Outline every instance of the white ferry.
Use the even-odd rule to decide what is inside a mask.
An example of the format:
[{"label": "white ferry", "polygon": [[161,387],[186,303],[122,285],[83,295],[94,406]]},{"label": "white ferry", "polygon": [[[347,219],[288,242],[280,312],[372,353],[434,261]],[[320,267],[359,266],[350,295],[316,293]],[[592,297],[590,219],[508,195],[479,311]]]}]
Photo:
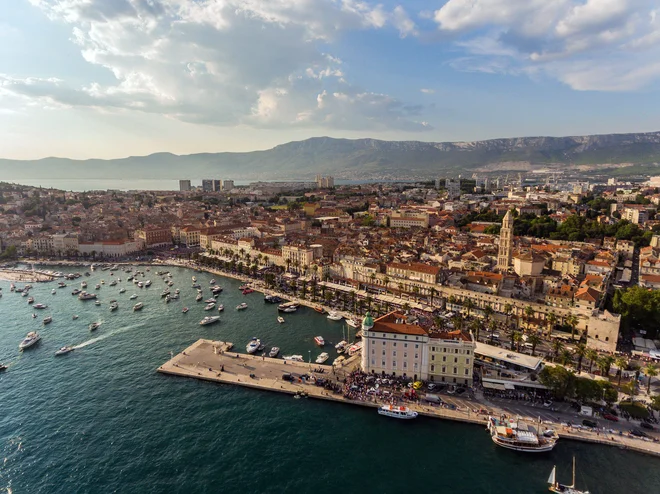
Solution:
[{"label": "white ferry", "polygon": [[404,406],[382,405],[384,406],[379,407],[378,412],[379,415],[383,415],[394,418],[401,419],[413,419],[417,417],[418,413]]},{"label": "white ferry", "polygon": [[542,434],[533,426],[522,422],[520,418],[508,421],[501,421],[496,418],[491,416],[488,421],[488,429],[491,435],[492,441],[497,445],[509,449],[517,451],[533,453],[539,453],[548,452],[552,450],[556,444],[558,439],[555,433]]}]

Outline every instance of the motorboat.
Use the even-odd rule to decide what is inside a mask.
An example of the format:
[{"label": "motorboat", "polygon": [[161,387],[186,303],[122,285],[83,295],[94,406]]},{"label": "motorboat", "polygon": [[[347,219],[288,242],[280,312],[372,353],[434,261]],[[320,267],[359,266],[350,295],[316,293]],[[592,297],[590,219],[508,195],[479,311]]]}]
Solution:
[{"label": "motorboat", "polygon": [[120,295],[121,294],[126,292],[126,289],[122,287],[119,291]]},{"label": "motorboat", "polygon": [[101,288],[101,285],[100,284],[96,284],[95,287],[96,291],[97,290]]},{"label": "motorboat", "polygon": [[314,342],[319,346],[321,347],[325,345],[325,342],[323,337],[321,336],[315,336],[314,338]]},{"label": "motorboat", "polygon": [[194,283],[190,286],[192,286],[192,288],[200,289],[201,287],[201,285],[197,283]]},{"label": "motorboat", "polygon": [[488,429],[491,435],[492,441],[497,445],[504,448],[522,452],[537,453],[549,452],[553,449],[557,442],[557,438],[556,434],[546,435],[540,432],[537,427],[522,421],[520,417],[513,419],[503,421],[491,416],[488,420]]},{"label": "motorboat", "polygon": [[56,356],[59,356],[64,355],[73,351],[74,349],[73,347],[69,346],[65,346],[63,347],[62,347],[57,351],[55,353]]},{"label": "motorboat", "polygon": [[347,352],[349,356],[352,356],[358,353],[362,350],[362,343],[361,341],[353,344],[348,348]]},{"label": "motorboat", "polygon": [[224,306],[223,304],[219,304],[217,307],[218,312],[220,312],[224,311]]},{"label": "motorboat", "polygon": [[110,310],[110,311],[114,311],[118,309],[118,307],[119,307],[117,302],[114,302],[109,306]]},{"label": "motorboat", "polygon": [[208,303],[204,308],[205,311],[207,311],[211,310],[215,308],[215,303]]},{"label": "motorboat", "polygon": [[132,294],[129,298],[131,300],[133,300],[139,297],[138,296],[137,294]]},{"label": "motorboat", "polygon": [[316,358],[315,362],[319,364],[322,364],[328,360],[329,356],[329,354],[325,352],[323,352]]},{"label": "motorboat", "polygon": [[215,303],[216,300],[213,298],[211,298],[204,301],[204,302],[208,304]]},{"label": "motorboat", "polygon": [[201,293],[197,293],[199,294],[196,297],[196,301],[200,301],[204,298],[203,297]]},{"label": "motorboat", "polygon": [[134,277],[133,276],[129,276],[128,278],[127,276],[127,281],[133,281],[134,279]]},{"label": "motorboat", "polygon": [[81,283],[81,288],[87,288],[88,284],[87,286],[87,282],[83,281]]},{"label": "motorboat", "polygon": [[74,320],[78,319],[79,316],[74,314],[72,317],[73,321]]},{"label": "motorboat", "polygon": [[344,353],[345,349],[346,349],[346,345],[348,345],[347,341],[343,340],[341,341],[335,345],[335,349],[339,354]]},{"label": "motorboat", "polygon": [[319,306],[315,306],[314,309],[317,313],[323,314],[325,311],[325,309],[323,307]]},{"label": "motorboat", "polygon": [[179,298],[179,294],[176,293],[174,294],[169,295],[166,297],[170,300],[178,300]]},{"label": "motorboat", "polygon": [[215,323],[219,321],[220,320],[220,316],[207,316],[202,319],[199,324],[203,326]]},{"label": "motorboat", "polygon": [[197,278],[194,276],[192,276],[192,281],[193,283],[197,282]]},{"label": "motorboat", "polygon": [[101,282],[102,286],[103,285],[105,284],[105,280],[102,279]]},{"label": "motorboat", "polygon": [[215,285],[216,281],[215,279],[211,279],[209,282],[210,285]]},{"label": "motorboat", "polygon": [[78,295],[78,299],[81,300],[89,300],[96,299],[97,295],[93,293],[89,293],[85,291],[83,291]]},{"label": "motorboat", "polygon": [[256,352],[261,344],[261,342],[258,338],[254,337],[253,337],[247,345],[246,348],[247,353],[252,354]]},{"label": "motorboat", "polygon": [[178,289],[175,289],[175,294],[179,294],[180,293],[180,289],[176,288]]},{"label": "motorboat", "polygon": [[409,409],[408,407],[402,406],[384,405],[378,408],[378,414],[394,418],[401,419],[413,419],[417,417],[418,413]]},{"label": "motorboat", "polygon": [[249,294],[254,293],[254,290],[251,288],[247,288],[242,291],[243,296]]},{"label": "motorboat", "polygon": [[188,307],[184,307],[182,310],[182,314],[183,312],[184,314],[188,312],[189,311]]},{"label": "motorboat", "polygon": [[0,371],[4,371],[9,367],[5,364],[0,363]]},{"label": "motorboat", "polygon": [[286,322],[285,321],[283,317],[279,316],[277,318],[278,323],[282,324]]},{"label": "motorboat", "polygon": [[346,319],[346,324],[351,327],[356,329],[360,327],[360,323],[357,320],[353,319]]},{"label": "motorboat", "polygon": [[264,301],[268,303],[281,303],[282,299],[278,296],[274,295],[265,295],[264,297]]},{"label": "motorboat", "polygon": [[117,281],[115,280],[114,280],[108,285],[111,286],[115,286],[117,285]]},{"label": "motorboat", "polygon": [[61,281],[62,282],[58,282],[58,288],[63,288],[67,286],[67,284],[65,282]]},{"label": "motorboat", "polygon": [[213,286],[211,289],[211,290],[213,294],[218,294],[222,292],[223,290],[223,288],[219,286]]},{"label": "motorboat", "polygon": [[41,340],[41,336],[36,332],[29,332],[19,345],[19,350],[24,350],[31,347]]},{"label": "motorboat", "polygon": [[27,301],[28,304],[32,304],[34,302],[34,298],[33,297],[29,297]]},{"label": "motorboat", "polygon": [[280,348],[278,347],[272,347],[268,354],[270,358],[276,358],[280,351]]},{"label": "motorboat", "polygon": [[101,301],[99,300],[95,300],[95,302],[94,302],[96,306],[100,306],[101,305]]},{"label": "motorboat", "polygon": [[72,290],[71,294],[75,296],[76,295],[77,295],[81,293],[81,290],[77,288],[73,290]]},{"label": "motorboat", "polygon": [[174,285],[173,280],[172,282],[171,280],[166,283],[166,284],[171,287],[172,286]]},{"label": "motorboat", "polygon": [[144,286],[147,287],[149,287],[152,283],[152,281],[150,280],[146,280],[148,281],[144,282]]},{"label": "motorboat", "polygon": [[247,303],[240,303],[236,308],[236,310],[244,310],[248,308],[248,307]]},{"label": "motorboat", "polygon": [[143,288],[144,286],[143,281],[142,283],[141,281],[137,283],[138,288]]},{"label": "motorboat", "polygon": [[22,297],[26,297],[28,296],[28,292],[26,292],[28,291],[24,292],[20,295],[22,295]]},{"label": "motorboat", "polygon": [[284,356],[283,359],[287,361],[304,362],[303,356],[301,355],[291,355],[289,356]]},{"label": "motorboat", "polygon": [[278,310],[284,312],[295,312],[299,306],[300,304],[296,302],[286,302],[288,303],[283,303],[279,305],[278,306]]},{"label": "motorboat", "polygon": [[327,316],[327,319],[335,321],[339,321],[343,319],[343,317],[342,315],[335,311],[330,311]]},{"label": "motorboat", "polygon": [[46,325],[51,323],[53,319],[52,320],[52,316],[48,316],[43,319],[43,324]]},{"label": "motorboat", "polygon": [[101,326],[101,322],[94,322],[89,325],[89,329],[90,331],[94,331],[100,327]]},{"label": "motorboat", "polygon": [[57,293],[56,289],[52,289],[51,292],[51,294],[56,295]]},{"label": "motorboat", "polygon": [[142,309],[144,306],[144,304],[140,302],[140,303],[135,304],[133,307],[133,311],[137,311]]},{"label": "motorboat", "polygon": [[557,493],[568,494],[589,494],[589,491],[583,490],[579,490],[575,488],[575,457],[573,457],[573,468],[572,481],[571,485],[567,485],[561,484],[556,480],[556,466],[554,466],[549,477],[547,481],[549,485],[550,483],[549,491]]},{"label": "motorboat", "polygon": [[35,309],[41,309],[41,310],[49,308],[48,307],[48,306],[44,304],[38,303],[36,304],[34,304],[33,307]]}]

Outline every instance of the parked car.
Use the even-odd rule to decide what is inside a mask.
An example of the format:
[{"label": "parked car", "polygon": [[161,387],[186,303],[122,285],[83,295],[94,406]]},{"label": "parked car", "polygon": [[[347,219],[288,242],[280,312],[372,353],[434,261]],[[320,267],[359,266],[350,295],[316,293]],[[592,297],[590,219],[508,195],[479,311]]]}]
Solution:
[{"label": "parked car", "polygon": [[581,424],[587,427],[595,428],[598,427],[598,423],[596,421],[588,419],[583,419]]},{"label": "parked car", "polygon": [[548,400],[544,402],[543,405],[545,408],[549,408],[552,407],[553,403],[551,400]]},{"label": "parked car", "polygon": [[648,438],[650,436],[643,431],[639,429],[632,429],[631,431],[630,429],[630,434],[637,437],[644,437]]},{"label": "parked car", "polygon": [[646,422],[641,422],[640,424],[640,428],[641,427],[648,430],[655,430],[654,426]]},{"label": "parked car", "polygon": [[617,422],[619,421],[618,417],[613,415],[609,413],[605,413],[601,416],[605,419],[610,421]]}]

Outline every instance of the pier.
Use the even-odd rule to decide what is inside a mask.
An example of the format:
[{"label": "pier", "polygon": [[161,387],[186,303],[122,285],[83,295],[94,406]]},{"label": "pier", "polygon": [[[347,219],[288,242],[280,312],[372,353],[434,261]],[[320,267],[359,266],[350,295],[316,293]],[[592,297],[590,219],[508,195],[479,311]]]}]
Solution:
[{"label": "pier", "polygon": [[[199,379],[213,382],[293,395],[304,393],[310,398],[375,408],[383,404],[372,397],[370,401],[344,398],[343,394],[330,391],[321,386],[316,386],[312,380],[302,380],[299,376],[306,374],[327,379],[336,383],[342,383],[345,377],[359,367],[359,356],[354,356],[344,362],[342,366],[323,365],[312,363],[286,361],[280,358],[274,358],[237,352],[229,342],[200,339],[159,367],[157,371],[162,374]],[[600,444],[657,456],[660,456],[660,443],[608,433],[598,433],[564,428],[560,424],[544,422],[544,426],[557,432],[560,438]],[[467,423],[478,424],[485,428],[488,418],[488,413],[476,413],[470,409],[453,410],[436,405],[427,404],[405,403],[408,407],[423,416]],[[487,408],[492,415],[498,416],[505,412],[493,406],[474,401],[475,409]],[[282,379],[285,374],[294,376],[293,382]],[[315,373],[313,369],[323,369],[324,373]],[[527,420],[535,420],[529,416]]]}]

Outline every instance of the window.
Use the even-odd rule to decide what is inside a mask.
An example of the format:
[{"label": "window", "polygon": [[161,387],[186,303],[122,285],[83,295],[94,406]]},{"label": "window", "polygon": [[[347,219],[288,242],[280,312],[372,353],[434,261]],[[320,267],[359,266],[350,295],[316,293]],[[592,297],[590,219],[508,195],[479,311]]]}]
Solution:
[{"label": "window", "polygon": [[375,359],[372,358],[371,361],[371,365],[374,366],[375,366]]},{"label": "window", "polygon": [[396,367],[397,364],[396,361],[393,361],[393,367]]},{"label": "window", "polygon": [[609,337],[605,337],[605,340],[606,342],[609,341]]},{"label": "window", "polygon": [[407,368],[407,363],[405,360],[403,363],[403,367],[406,368]]},{"label": "window", "polygon": [[376,354],[375,353],[375,349],[372,348],[372,355]]},{"label": "window", "polygon": [[386,336],[385,332],[384,334],[383,332],[382,337],[385,338]]},{"label": "window", "polygon": [[444,366],[442,366],[442,373],[446,373],[446,367]]},{"label": "window", "polygon": [[415,349],[418,349],[419,347],[419,346],[417,343],[415,346]]},{"label": "window", "polygon": [[467,358],[465,360],[466,365],[469,365],[470,364],[470,360],[471,359]]},{"label": "window", "polygon": [[416,352],[414,358],[417,359],[419,358],[419,354],[417,353]]},{"label": "window", "polygon": [[469,375],[469,370],[467,369],[465,369],[465,374],[466,376]]},{"label": "window", "polygon": [[404,358],[407,358],[407,352],[404,352]]},{"label": "window", "polygon": [[396,355],[396,351],[393,351],[393,352],[392,356],[395,357],[396,357],[397,353]]},{"label": "window", "polygon": [[386,343],[385,342],[384,340],[382,343],[382,344],[384,347]]},{"label": "window", "polygon": [[393,344],[393,345],[395,348],[397,344],[396,343],[395,341]]},{"label": "window", "polygon": [[436,360],[435,359],[435,355],[432,355],[431,358],[432,361]]},{"label": "window", "polygon": [[443,348],[443,353],[446,353],[447,352],[447,348],[445,348],[447,347]]},{"label": "window", "polygon": [[404,343],[404,348],[407,348],[408,344],[407,346],[407,343]]},{"label": "window", "polygon": [[436,347],[431,347],[432,352],[435,352],[436,351]]},{"label": "window", "polygon": [[430,369],[432,372],[435,371],[435,367],[436,366],[432,365],[431,364]]},{"label": "window", "polygon": [[457,354],[458,354],[458,349],[456,349],[458,348],[454,349],[454,353]]},{"label": "window", "polygon": [[453,373],[456,374],[457,374],[458,370],[457,367],[454,367],[453,369]]},{"label": "window", "polygon": [[454,363],[458,363],[458,359],[456,356],[454,359]]},{"label": "window", "polygon": [[382,355],[385,356],[386,352],[385,350],[382,350]]},{"label": "window", "polygon": [[408,340],[407,339],[407,335],[404,335],[404,339]]},{"label": "window", "polygon": [[414,365],[414,370],[417,370],[418,368],[418,363],[415,362]]},{"label": "window", "polygon": [[385,367],[385,360],[382,360],[382,362],[381,366],[384,367]]},{"label": "window", "polygon": [[444,356],[443,355],[442,361],[445,362],[446,362],[446,358],[448,357]]},{"label": "window", "polygon": [[470,350],[466,350],[466,355],[470,355]]}]

